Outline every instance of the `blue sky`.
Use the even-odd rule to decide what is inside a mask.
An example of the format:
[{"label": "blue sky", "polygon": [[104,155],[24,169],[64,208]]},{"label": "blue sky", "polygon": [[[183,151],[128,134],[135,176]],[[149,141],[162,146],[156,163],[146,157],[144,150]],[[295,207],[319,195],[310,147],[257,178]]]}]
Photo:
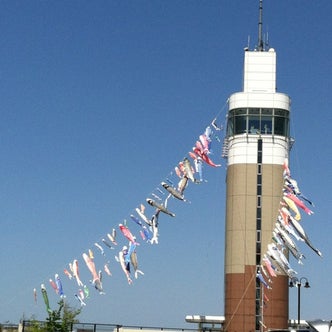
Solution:
[{"label": "blue sky", "polygon": [[[125,219],[134,234],[139,229],[128,217],[139,204],[144,202],[187,153],[212,119],[217,115],[219,123],[224,123],[227,97],[242,89],[243,48],[248,45],[253,49],[257,41],[258,0],[242,1],[141,1],[0,1],[0,89],[1,111],[0,215],[1,225],[0,322],[17,322],[23,317],[45,319],[46,313],[40,292],[40,284],[45,282],[52,307],[56,307],[58,299],[47,281],[59,272],[69,304],[79,305],[73,296],[77,289],[61,272],[75,258],[79,260],[82,279],[89,280],[89,273],[82,259],[82,253],[94,249],[96,265],[101,269],[104,259],[93,245]],[[226,161],[221,158],[221,146],[214,141],[212,158],[223,166],[217,169],[204,167],[204,176],[209,181],[201,185],[190,185],[185,192],[191,203],[171,201],[176,217],[160,216],[158,245],[141,244],[137,250],[140,266],[145,274],[129,286],[114,256],[119,249],[105,251],[114,276],[104,276],[105,296],[91,290],[91,298],[79,318],[82,322],[114,323],[155,326],[189,326],[183,321],[187,314],[223,315],[223,274]],[[331,1],[265,0],[264,4],[263,29],[277,53],[277,91],[289,94],[292,99],[291,132],[296,141],[291,153],[291,171],[303,192],[315,202],[315,215],[304,218],[303,224],[312,241],[323,253],[323,259],[304,247],[307,258],[303,267],[292,262],[299,275],[307,277],[313,287],[302,291],[302,316],[309,319],[318,318],[331,319],[330,300],[332,295],[330,242],[331,224],[331,116],[329,100],[332,72]],[[290,318],[296,318],[296,290],[290,289]],[[38,303],[33,302],[33,287],[38,289]],[[118,234],[121,245],[127,242]]]}]

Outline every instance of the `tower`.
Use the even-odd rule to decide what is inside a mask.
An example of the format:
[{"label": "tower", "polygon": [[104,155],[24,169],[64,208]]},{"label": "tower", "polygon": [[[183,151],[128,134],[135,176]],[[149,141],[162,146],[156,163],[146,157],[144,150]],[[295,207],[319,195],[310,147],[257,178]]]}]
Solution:
[{"label": "tower", "polygon": [[283,329],[288,327],[288,277],[281,275],[274,279],[272,290],[263,289],[256,276],[268,243],[270,242],[282,195],[283,177],[283,163],[288,156],[291,144],[289,133],[290,99],[287,95],[276,91],[276,53],[274,49],[266,49],[262,37],[262,0],[259,5],[258,46],[252,51],[245,49],[244,62],[243,91],[230,95],[229,102],[226,139],[228,164],[227,171],[225,251],[225,319],[224,330],[230,332],[238,332],[261,331],[271,328]]}]

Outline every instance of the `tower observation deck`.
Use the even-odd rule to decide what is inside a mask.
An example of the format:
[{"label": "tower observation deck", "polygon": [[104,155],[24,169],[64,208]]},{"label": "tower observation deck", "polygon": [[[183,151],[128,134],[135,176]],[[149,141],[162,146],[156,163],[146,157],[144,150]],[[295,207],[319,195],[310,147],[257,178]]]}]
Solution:
[{"label": "tower observation deck", "polygon": [[282,195],[283,177],[283,164],[289,153],[291,145],[290,132],[290,97],[276,91],[276,52],[272,47],[265,51],[261,36],[262,0],[260,0],[260,17],[258,46],[252,51],[245,49],[244,57],[243,91],[232,94],[229,99],[228,118],[226,139],[227,149],[227,171],[225,253],[225,317],[224,330],[230,332],[262,331],[268,329],[288,329],[288,277],[282,275],[274,279],[272,289],[266,290],[262,288],[260,282],[255,279],[268,243],[270,242]]}]

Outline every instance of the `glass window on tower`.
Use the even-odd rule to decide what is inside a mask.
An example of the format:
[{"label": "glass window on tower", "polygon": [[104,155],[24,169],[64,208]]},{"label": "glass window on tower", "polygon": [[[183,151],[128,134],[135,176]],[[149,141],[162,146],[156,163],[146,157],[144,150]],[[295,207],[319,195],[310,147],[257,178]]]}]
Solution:
[{"label": "glass window on tower", "polygon": [[264,134],[272,134],[272,119],[273,109],[269,109],[263,108],[261,111],[261,133]]},{"label": "glass window on tower", "polygon": [[246,132],[246,116],[236,116],[235,119],[235,126],[234,130],[235,134],[247,133]]},{"label": "glass window on tower", "polygon": [[250,115],[249,114],[248,120],[248,124],[249,134],[259,134],[260,132],[260,118],[258,114],[258,116]]},{"label": "glass window on tower", "polygon": [[285,134],[286,129],[285,128],[285,121],[286,119],[282,117],[275,117],[274,122],[274,134],[276,135],[280,135],[284,136]]},{"label": "glass window on tower", "polygon": [[289,111],[284,109],[262,108],[237,108],[239,109],[234,109],[229,112],[227,131],[228,136],[243,134],[275,135],[285,136],[288,137],[289,133]]},{"label": "glass window on tower", "polygon": [[263,117],[262,115],[261,122],[261,133],[264,134],[272,134],[272,116],[266,117],[268,116]]},{"label": "glass window on tower", "polygon": [[285,110],[279,109],[275,109],[274,112],[274,133],[275,135],[288,136],[289,134],[289,112]]},{"label": "glass window on tower", "polygon": [[227,125],[227,136],[233,136],[234,134],[234,119],[231,115],[231,113],[228,118]]}]

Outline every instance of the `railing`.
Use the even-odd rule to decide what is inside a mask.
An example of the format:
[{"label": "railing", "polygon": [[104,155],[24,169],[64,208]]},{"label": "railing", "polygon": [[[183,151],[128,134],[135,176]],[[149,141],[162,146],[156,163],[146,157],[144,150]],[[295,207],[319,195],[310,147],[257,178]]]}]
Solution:
[{"label": "railing", "polygon": [[[110,324],[88,323],[73,323],[68,331],[69,332],[139,332],[143,331],[150,332],[160,332],[158,331],[167,332],[196,332],[199,330],[197,329],[174,328],[164,327],[158,327],[136,326],[131,326],[115,324]],[[22,330],[18,329],[19,332],[31,332],[35,331],[36,323],[40,327],[46,327],[46,322],[42,321],[23,321],[21,329]]]}]

